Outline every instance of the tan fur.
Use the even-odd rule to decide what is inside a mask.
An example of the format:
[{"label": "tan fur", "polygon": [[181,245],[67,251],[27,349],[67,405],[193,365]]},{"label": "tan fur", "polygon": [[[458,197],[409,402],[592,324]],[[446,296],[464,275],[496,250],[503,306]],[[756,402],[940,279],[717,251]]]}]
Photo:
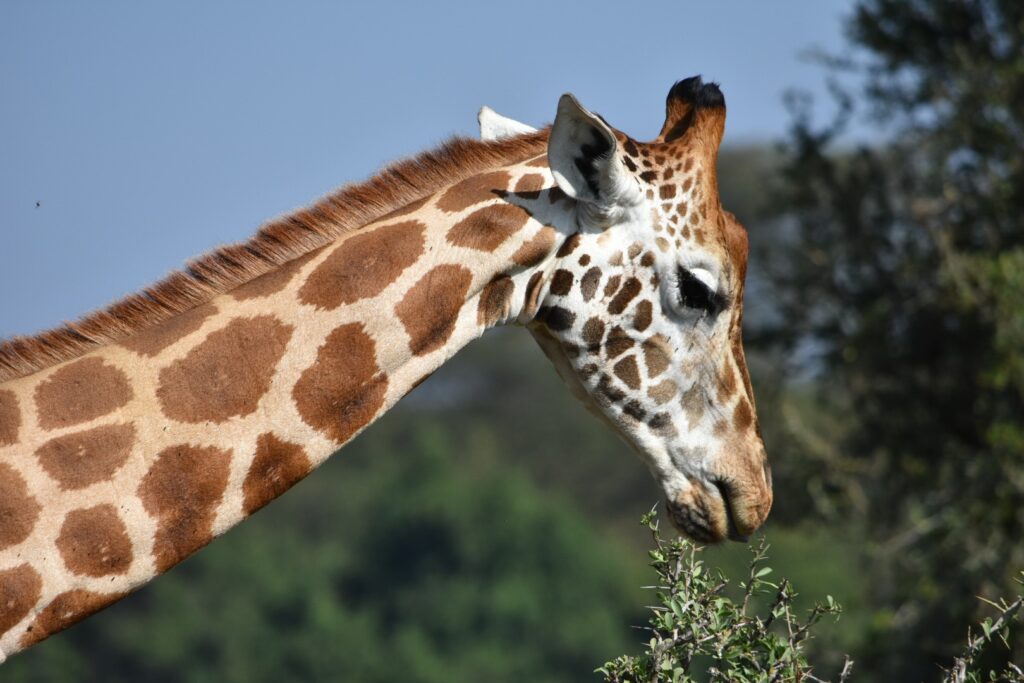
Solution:
[{"label": "tan fur", "polygon": [[216,296],[252,280],[280,266],[457,181],[474,176],[484,170],[530,158],[546,151],[547,131],[491,143],[456,137],[436,149],[391,165],[363,183],[346,186],[308,207],[267,223],[247,242],[224,246],[198,258],[148,288],[67,325],[27,337],[16,337],[0,342],[0,382],[24,376],[81,355],[93,348],[120,340],[206,302]]}]

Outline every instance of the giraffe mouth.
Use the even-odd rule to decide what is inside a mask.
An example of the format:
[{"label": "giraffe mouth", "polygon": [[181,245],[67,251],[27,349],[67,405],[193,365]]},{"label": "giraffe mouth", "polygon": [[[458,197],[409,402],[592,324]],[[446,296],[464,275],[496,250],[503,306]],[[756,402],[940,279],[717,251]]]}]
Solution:
[{"label": "giraffe mouth", "polygon": [[730,483],[722,478],[710,481],[711,486],[696,484],[693,491],[704,491],[701,495],[692,495],[686,500],[666,501],[666,507],[670,520],[678,531],[695,541],[702,543],[716,544],[728,540],[745,543],[749,540],[749,535],[741,533],[736,517],[732,497],[733,491]]}]

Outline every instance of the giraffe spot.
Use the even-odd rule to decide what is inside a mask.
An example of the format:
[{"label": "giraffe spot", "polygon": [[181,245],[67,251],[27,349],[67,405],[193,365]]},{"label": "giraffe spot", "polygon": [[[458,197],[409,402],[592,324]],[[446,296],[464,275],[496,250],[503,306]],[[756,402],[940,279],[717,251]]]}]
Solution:
[{"label": "giraffe spot", "polygon": [[41,594],[42,583],[41,576],[29,564],[25,563],[6,570],[0,570],[0,636],[2,636],[25,617],[36,604]]},{"label": "giraffe spot", "polygon": [[243,284],[231,291],[231,296],[237,300],[245,300],[265,297],[279,292],[285,288],[302,268],[307,263],[319,254],[322,250],[316,249],[278,266],[274,269],[248,282]]},{"label": "giraffe spot", "polygon": [[527,284],[526,291],[524,296],[523,313],[526,317],[531,318],[535,315],[543,282],[543,273],[539,271],[532,274]]},{"label": "giraffe spot", "polygon": [[618,288],[621,282],[621,276],[615,275],[610,278],[606,284],[604,291],[604,295],[606,298],[612,296]]},{"label": "giraffe spot", "polygon": [[[654,265],[655,261],[655,257],[653,252],[647,251],[643,256],[640,262],[641,266],[646,267],[650,267]],[[668,230],[669,234],[674,234],[674,229],[670,227]]]},{"label": "giraffe spot", "polygon": [[425,242],[424,233],[426,226],[419,221],[411,220],[354,233],[331,252],[310,274],[298,291],[300,301],[320,309],[333,310],[341,306],[378,295],[423,255]]},{"label": "giraffe spot", "polygon": [[733,422],[736,430],[741,432],[746,430],[753,423],[753,414],[749,403],[745,398],[741,398],[734,411],[733,418]]},{"label": "giraffe spot", "polygon": [[582,238],[581,234],[577,232],[569,236],[562,244],[556,254],[557,258],[563,258],[569,255],[578,247],[581,242]]},{"label": "giraffe spot", "polygon": [[538,231],[534,236],[520,246],[511,256],[512,261],[518,265],[525,267],[531,267],[539,263],[550,254],[554,247],[556,231],[546,226]]},{"label": "giraffe spot", "polygon": [[681,397],[681,405],[691,421],[691,425],[702,418],[705,407],[705,402],[702,391],[695,382]]},{"label": "giraffe spot", "polygon": [[0,462],[0,551],[22,542],[29,536],[37,521],[41,507],[35,498],[30,494],[25,480],[19,472],[5,462]]},{"label": "giraffe spot", "polygon": [[506,275],[498,275],[487,284],[482,291],[479,299],[477,321],[480,326],[491,327],[510,316],[511,312],[511,302],[514,289],[514,282]]},{"label": "giraffe spot", "polygon": [[648,396],[660,406],[674,398],[678,391],[676,383],[671,380],[666,379],[648,389]]},{"label": "giraffe spot", "polygon": [[634,260],[641,253],[642,249],[642,245],[638,242],[634,242],[628,249],[627,255],[630,260]]},{"label": "giraffe spot", "polygon": [[635,400],[632,400],[623,406],[623,414],[638,421],[643,421],[646,417],[646,413],[639,402]]},{"label": "giraffe spot", "polygon": [[588,350],[594,353],[598,351],[605,331],[605,323],[595,316],[586,321],[582,329],[581,335],[584,341],[588,346]]},{"label": "giraffe spot", "polygon": [[413,213],[423,207],[433,196],[427,195],[404,206],[396,209],[376,220],[376,222],[382,222],[387,221]]},{"label": "giraffe spot", "polygon": [[614,386],[608,375],[602,373],[597,384],[597,391],[598,395],[604,398],[607,403],[617,403],[625,399],[626,395],[623,391]]},{"label": "giraffe spot", "polygon": [[630,156],[623,157],[623,161],[625,165],[630,173],[635,173],[638,169],[636,164]]},{"label": "giraffe spot", "polygon": [[594,297],[601,278],[601,270],[596,265],[585,272],[580,282],[580,288],[584,301],[589,301]]},{"label": "giraffe spot", "polygon": [[634,346],[634,341],[621,327],[615,326],[610,332],[606,341],[605,348],[608,358],[613,359],[624,353]]},{"label": "giraffe spot", "polygon": [[387,378],[376,363],[374,342],[359,323],[351,323],[339,327],[332,331],[318,351],[316,361],[304,371],[293,389],[293,396],[302,419],[308,424],[324,433],[336,442],[343,443],[370,422],[383,404],[388,383]]},{"label": "giraffe spot", "polygon": [[659,188],[659,195],[662,200],[667,200],[671,199],[675,196],[676,192],[676,186],[671,184],[662,184]]},{"label": "giraffe spot", "polygon": [[586,266],[590,264],[591,258],[589,254],[582,254],[579,259],[578,262],[580,266]]},{"label": "giraffe spot", "polygon": [[641,385],[641,381],[637,364],[634,356],[627,356],[621,360],[615,365],[613,370],[615,375],[627,386],[634,391],[639,389]]},{"label": "giraffe spot", "polygon": [[35,454],[44,470],[66,491],[84,488],[97,482],[109,480],[127,460],[135,442],[135,430],[131,423],[101,426],[55,438],[45,443],[36,450]]},{"label": "giraffe spot", "polygon": [[243,484],[243,509],[246,514],[252,514],[283,493],[307,475],[312,470],[312,464],[301,446],[281,439],[272,433],[268,432],[257,437],[256,452]]},{"label": "giraffe spot", "polygon": [[458,212],[478,203],[499,197],[499,192],[506,190],[511,183],[511,176],[507,172],[499,171],[479,175],[468,178],[450,187],[438,200],[436,205],[439,209],[451,213]]},{"label": "giraffe spot", "polygon": [[645,171],[640,174],[640,179],[647,183],[652,183],[657,180],[657,173],[654,171],[648,170],[650,171]]},{"label": "giraffe spot", "polygon": [[539,173],[529,173],[524,175],[518,180],[514,189],[515,193],[520,197],[524,199],[535,199],[539,198],[540,192],[544,187],[545,183],[545,179],[543,175]]},{"label": "giraffe spot", "polygon": [[592,376],[598,371],[598,366],[593,363],[588,363],[582,367],[579,371],[580,376],[584,380],[588,380]]},{"label": "giraffe spot", "polygon": [[560,306],[544,306],[537,312],[537,319],[545,324],[549,330],[558,332],[570,329],[574,323],[576,317],[574,313]]},{"label": "giraffe spot", "polygon": [[631,277],[626,280],[621,289],[615,296],[609,304],[608,309],[609,313],[616,315],[622,313],[628,305],[640,292],[642,287],[640,281],[633,277]]},{"label": "giraffe spot", "polygon": [[635,158],[639,155],[639,151],[634,141],[628,138],[623,144],[623,148],[626,153],[630,156]]},{"label": "giraffe spot", "polygon": [[734,394],[737,388],[737,382],[735,373],[730,365],[726,365],[719,378],[718,395],[718,402],[725,403]]},{"label": "giraffe spot", "polygon": [[139,486],[138,495],[146,511],[158,523],[152,550],[158,572],[164,572],[212,540],[212,527],[216,511],[227,485],[231,452],[217,448],[179,444],[160,451]]},{"label": "giraffe spot", "polygon": [[524,208],[510,204],[499,204],[478,209],[451,227],[447,234],[447,240],[453,245],[484,252],[492,252],[513,235],[527,225],[531,214]]},{"label": "giraffe spot", "polygon": [[622,250],[617,250],[613,254],[609,260],[610,265],[616,266],[620,266],[623,264],[624,256]]},{"label": "giraffe spot", "polygon": [[17,399],[14,393],[10,390],[0,389],[0,446],[7,445],[11,445],[17,443],[19,430],[21,422],[20,412]]},{"label": "giraffe spot", "polygon": [[673,437],[679,434],[668,413],[657,413],[650,418],[647,423],[651,430],[656,434],[663,437]]},{"label": "giraffe spot", "polygon": [[571,290],[574,278],[571,272],[563,269],[557,269],[553,275],[550,287],[551,293],[561,296],[567,295]]},{"label": "giraffe spot", "polygon": [[236,416],[242,416],[254,413],[260,400],[268,391],[276,368],[283,355],[294,328],[268,315],[233,320],[224,327],[209,334],[206,339],[183,358],[162,369],[159,374],[159,384],[156,393],[165,415],[173,420],[192,423],[208,422],[220,423]]},{"label": "giraffe spot", "polygon": [[37,408],[39,425],[45,429],[63,428],[100,417],[126,404],[132,397],[132,392],[126,376],[120,369],[106,364],[99,357],[87,357],[71,363],[59,369],[35,388],[34,397]]},{"label": "giraffe spot", "polygon": [[446,264],[434,267],[421,278],[395,307],[395,311],[410,338],[410,349],[415,356],[423,355],[442,347],[454,331],[459,311],[466,300],[466,296],[472,281],[472,272],[463,266]]},{"label": "giraffe spot", "polygon": [[651,301],[647,300],[643,300],[636,306],[633,322],[634,328],[639,331],[644,331],[649,327],[652,321],[653,309]]},{"label": "giraffe spot", "polygon": [[121,346],[147,357],[154,357],[166,348],[199,329],[205,320],[217,312],[217,308],[210,302],[176,315],[169,319],[142,331],[120,342]]},{"label": "giraffe spot", "polygon": [[101,504],[90,508],[73,510],[67,514],[61,528],[56,545],[68,569],[74,574],[97,577],[127,573],[132,561],[132,546],[125,525],[112,504]]},{"label": "giraffe spot", "polygon": [[124,593],[99,593],[82,589],[74,589],[57,595],[37,616],[20,639],[19,644],[22,648],[26,648],[47,638],[63,630],[100,610],[123,597]]},{"label": "giraffe spot", "polygon": [[665,371],[668,367],[670,363],[670,350],[667,340],[661,335],[655,335],[642,343],[645,362],[647,368],[648,376],[652,378],[656,377]]},{"label": "giraffe spot", "polygon": [[674,167],[668,166],[670,167],[665,168],[662,175],[662,181],[666,181],[670,180],[673,176],[675,171]]}]

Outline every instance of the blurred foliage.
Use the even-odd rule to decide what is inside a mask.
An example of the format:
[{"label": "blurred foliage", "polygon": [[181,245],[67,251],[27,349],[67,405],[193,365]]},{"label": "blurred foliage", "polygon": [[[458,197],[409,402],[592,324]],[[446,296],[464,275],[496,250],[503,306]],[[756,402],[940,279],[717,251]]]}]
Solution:
[{"label": "blurred foliage", "polygon": [[[1024,4],[1016,0],[860,0],[847,25],[855,56],[828,60],[843,113],[831,125],[815,126],[807,101],[794,98],[795,124],[781,151],[784,160],[773,197],[777,211],[775,240],[766,251],[778,317],[758,331],[757,339],[787,352],[794,378],[784,391],[785,450],[809,485],[794,493],[833,519],[859,527],[868,544],[862,565],[870,578],[873,627],[857,665],[882,680],[916,681],[933,677],[937,665],[947,665],[980,605],[975,595],[993,598],[1009,590],[1011,576],[1024,565],[1024,274]],[[859,105],[884,133],[884,144],[850,146],[841,135]],[[1010,660],[1024,661],[1024,639],[1018,629],[1010,634],[1010,648],[993,648],[983,664],[998,667]],[[841,85],[852,80],[864,85],[863,99]]]}]

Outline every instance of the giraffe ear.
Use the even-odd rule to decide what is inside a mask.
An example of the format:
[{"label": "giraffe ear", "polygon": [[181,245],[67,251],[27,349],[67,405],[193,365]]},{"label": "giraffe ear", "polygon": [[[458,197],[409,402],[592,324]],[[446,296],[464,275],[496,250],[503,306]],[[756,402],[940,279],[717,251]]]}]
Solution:
[{"label": "giraffe ear", "polygon": [[489,107],[485,106],[479,110],[478,117],[481,139],[487,141],[496,141],[528,133],[536,132],[536,128],[507,117],[501,115]]},{"label": "giraffe ear", "polygon": [[618,142],[610,127],[598,116],[583,108],[573,95],[567,93],[561,96],[549,139],[548,152],[549,166],[558,185],[565,193],[577,200],[605,206],[626,203],[634,203],[639,195],[639,188],[636,181],[624,166],[618,153]]}]

